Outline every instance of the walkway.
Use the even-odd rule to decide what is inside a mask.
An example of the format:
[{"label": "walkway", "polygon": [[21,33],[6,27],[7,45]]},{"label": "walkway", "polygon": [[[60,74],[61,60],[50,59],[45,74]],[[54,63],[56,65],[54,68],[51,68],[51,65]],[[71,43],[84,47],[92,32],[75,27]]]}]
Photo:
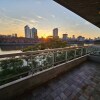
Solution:
[{"label": "walkway", "polygon": [[22,96],[17,98],[16,100],[100,100],[100,64],[89,62],[87,62],[83,64],[79,66],[80,67],[74,69],[69,72],[67,72],[64,74],[55,79],[54,79],[47,83],[43,86],[39,87],[36,89],[32,91],[28,94],[22,95]]}]

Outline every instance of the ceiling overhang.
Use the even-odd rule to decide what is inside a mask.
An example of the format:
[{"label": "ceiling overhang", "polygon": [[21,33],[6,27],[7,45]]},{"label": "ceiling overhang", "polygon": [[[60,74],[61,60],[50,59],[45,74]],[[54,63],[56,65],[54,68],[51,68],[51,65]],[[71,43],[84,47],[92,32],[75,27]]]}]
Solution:
[{"label": "ceiling overhang", "polygon": [[100,28],[100,0],[53,0],[65,7],[72,11],[83,18],[95,25]]}]

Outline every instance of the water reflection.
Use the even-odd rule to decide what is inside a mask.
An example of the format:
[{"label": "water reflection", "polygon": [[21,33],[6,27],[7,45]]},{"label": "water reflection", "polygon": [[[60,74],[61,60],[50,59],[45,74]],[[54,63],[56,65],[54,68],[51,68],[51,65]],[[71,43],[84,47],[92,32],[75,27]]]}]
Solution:
[{"label": "water reflection", "polygon": [[7,50],[3,51],[0,47],[0,55],[6,54],[19,53],[23,51],[20,50]]},{"label": "water reflection", "polygon": [[[23,46],[19,45],[21,46],[0,46],[0,55],[5,54],[19,53],[23,51],[20,51],[24,48],[27,48],[29,46]],[[93,44],[70,44],[66,46],[71,47],[76,46],[74,47],[81,46],[89,46]]]}]

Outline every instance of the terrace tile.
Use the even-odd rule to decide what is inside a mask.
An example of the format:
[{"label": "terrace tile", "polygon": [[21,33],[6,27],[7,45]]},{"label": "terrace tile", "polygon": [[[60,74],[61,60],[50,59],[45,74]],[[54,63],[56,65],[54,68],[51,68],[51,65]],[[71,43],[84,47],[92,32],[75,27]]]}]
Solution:
[{"label": "terrace tile", "polygon": [[100,64],[95,63],[91,62],[86,62],[82,64],[76,68],[60,76],[41,86],[27,94],[25,94],[21,96],[16,98],[16,100],[100,100]]}]

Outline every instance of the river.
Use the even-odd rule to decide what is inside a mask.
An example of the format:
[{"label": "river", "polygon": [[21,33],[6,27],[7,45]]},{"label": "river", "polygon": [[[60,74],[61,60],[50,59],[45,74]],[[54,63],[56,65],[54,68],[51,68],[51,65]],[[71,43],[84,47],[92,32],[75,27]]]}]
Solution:
[{"label": "river", "polygon": [[7,54],[19,53],[23,51],[20,50],[12,50],[8,51],[8,50],[3,51],[0,47],[0,55]]},{"label": "river", "polygon": [[[23,52],[20,50],[23,48],[16,46],[3,46],[1,47],[0,48],[0,55],[7,54],[19,53]],[[70,44],[70,48],[72,46],[81,46],[77,44]],[[81,45],[83,46],[90,46],[94,44],[83,44],[85,45]]]}]

